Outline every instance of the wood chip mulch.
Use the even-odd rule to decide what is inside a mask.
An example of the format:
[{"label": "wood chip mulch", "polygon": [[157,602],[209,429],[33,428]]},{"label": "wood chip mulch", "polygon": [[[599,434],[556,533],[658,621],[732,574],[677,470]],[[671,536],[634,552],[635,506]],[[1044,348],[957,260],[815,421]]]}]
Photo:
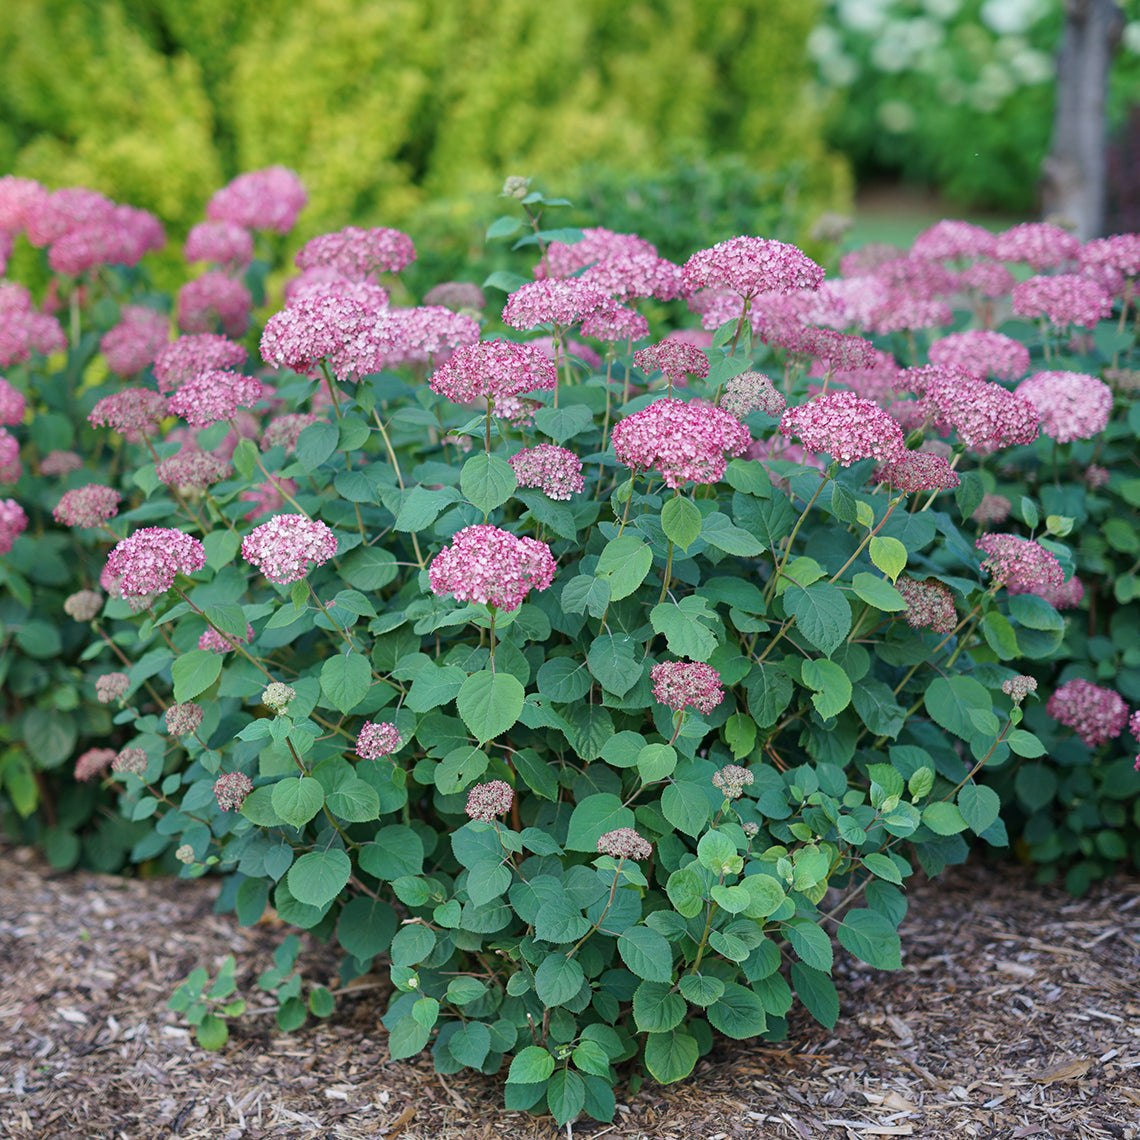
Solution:
[{"label": "wood chip mulch", "polygon": [[[390,990],[381,980],[343,995],[332,1018],[281,1034],[255,982],[285,932],[268,924],[245,930],[212,911],[217,883],[125,880],[86,872],[56,874],[29,850],[0,847],[0,1137],[4,1140],[125,1140],[177,1137],[187,1140],[366,1140],[554,1140],[568,1135],[546,1118],[503,1111],[500,1080],[466,1073],[440,1078],[427,1057],[392,1063],[380,1019]],[[901,972],[877,972],[841,953],[835,970],[844,1013],[832,1032],[794,1010],[785,1042],[746,1044],[721,1039],[688,1081],[663,1088],[648,1080],[635,1094],[623,1083],[615,1123],[578,1122],[572,1136],[620,1140],[678,1140],[923,1138],[1140,1140],[1140,879],[1119,877],[1075,899],[1055,888],[1035,886],[1026,869],[970,864],[910,888]],[[199,963],[215,970],[228,953],[236,955],[239,989],[257,1011],[235,1023],[228,1045],[218,1054],[201,1051],[166,1002],[174,987]],[[309,980],[328,983],[335,975],[335,952],[305,940],[300,965]]]}]

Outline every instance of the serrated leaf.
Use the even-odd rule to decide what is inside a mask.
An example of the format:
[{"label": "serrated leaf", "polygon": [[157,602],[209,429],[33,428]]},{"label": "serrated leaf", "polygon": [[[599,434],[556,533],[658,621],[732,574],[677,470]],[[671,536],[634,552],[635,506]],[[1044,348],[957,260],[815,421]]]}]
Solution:
[{"label": "serrated leaf", "polygon": [[855,575],[853,581],[853,590],[860,599],[884,612],[898,612],[906,609],[906,602],[897,588],[884,580],[866,572],[860,572]]},{"label": "serrated leaf", "polygon": [[699,1047],[695,1039],[679,1027],[667,1033],[650,1033],[646,1040],[644,1054],[646,1067],[655,1080],[662,1084],[666,1084],[682,1080],[692,1072],[700,1053]]},{"label": "serrated leaf", "polygon": [[955,804],[939,801],[927,805],[922,812],[922,822],[932,831],[939,835],[946,836],[958,834],[968,826],[959,809]]},{"label": "serrated leaf", "polygon": [[611,600],[619,600],[633,594],[644,580],[652,565],[652,552],[649,546],[635,536],[626,535],[613,538],[603,550],[595,570],[595,577],[608,580]]},{"label": "serrated leaf", "polygon": [[183,702],[190,701],[210,687],[220,676],[223,664],[223,655],[210,650],[192,649],[176,658],[171,668],[174,685],[174,696],[176,701]]},{"label": "serrated leaf", "polygon": [[310,852],[300,857],[290,868],[287,877],[290,892],[297,901],[322,908],[335,899],[348,881],[352,867],[350,858],[343,850],[330,849],[325,851]]},{"label": "serrated leaf", "polygon": [[805,685],[814,690],[812,698],[813,703],[821,716],[828,718],[836,716],[851,702],[852,694],[851,682],[846,672],[837,663],[824,659],[812,659],[803,662],[801,675]]},{"label": "serrated leaf", "polygon": [[546,1049],[531,1044],[523,1049],[512,1059],[507,1079],[509,1083],[534,1084],[545,1082],[555,1070],[555,1060]]},{"label": "serrated leaf", "polygon": [[728,1036],[738,1040],[742,1040],[762,1034],[767,1029],[766,1012],[760,998],[751,990],[737,983],[725,984],[724,994],[706,1009],[706,1016],[713,1027]]},{"label": "serrated leaf", "polygon": [[509,462],[495,455],[478,454],[466,460],[461,470],[460,488],[466,498],[478,509],[487,513],[506,502],[517,488],[517,478]]},{"label": "serrated leaf", "polygon": [[989,787],[968,783],[959,790],[957,804],[963,818],[971,830],[980,835],[985,831],[999,818],[1001,802],[998,793]]},{"label": "serrated leaf", "polygon": [[686,1013],[686,1002],[679,994],[672,992],[668,983],[646,981],[641,983],[634,995],[632,1008],[635,1022],[639,1030],[645,1032],[667,1032],[682,1023]]},{"label": "serrated leaf", "polygon": [[842,946],[857,957],[878,969],[892,970],[901,968],[901,950],[898,932],[886,917],[879,912],[865,909],[847,911],[837,930],[837,938]]},{"label": "serrated leaf", "polygon": [[666,537],[685,552],[701,534],[701,512],[694,502],[682,496],[676,496],[665,503],[661,512],[661,524]]},{"label": "serrated leaf", "polygon": [[367,659],[359,653],[350,652],[343,654],[339,653],[323,662],[320,678],[321,690],[334,708],[343,713],[348,713],[367,696],[372,683],[371,668]]},{"label": "serrated leaf", "polygon": [[622,932],[618,939],[618,951],[627,967],[638,977],[650,982],[672,982],[673,958],[671,947],[662,935],[644,925],[634,925]]},{"label": "serrated leaf", "polygon": [[825,972],[830,972],[834,958],[831,941],[826,932],[808,918],[797,918],[790,921],[784,926],[793,950],[804,963]]},{"label": "serrated leaf", "polygon": [[686,974],[680,980],[679,986],[681,994],[688,1002],[701,1007],[706,1007],[716,1001],[724,992],[724,982],[715,977],[692,974]]},{"label": "serrated leaf", "polygon": [[794,586],[788,587],[784,594],[784,604],[788,612],[796,618],[797,626],[810,643],[828,656],[843,642],[851,628],[851,609],[846,597],[838,587],[830,583],[818,583],[805,588]]},{"label": "serrated leaf", "polygon": [[490,741],[514,725],[522,712],[525,699],[525,691],[521,682],[510,673],[483,670],[469,676],[463,683],[456,698],[458,712],[464,723],[480,743]]},{"label": "serrated leaf", "polygon": [[597,853],[597,840],[607,832],[626,827],[632,828],[636,824],[633,810],[624,806],[620,798],[612,793],[597,793],[586,797],[576,805],[570,819],[566,842],[566,850]]},{"label": "serrated leaf", "polygon": [[581,989],[584,978],[582,967],[575,958],[567,958],[561,953],[552,953],[546,957],[535,972],[535,990],[540,1000],[548,1007],[554,1007],[560,1005],[576,996]]},{"label": "serrated leaf", "polygon": [[897,539],[877,536],[871,539],[869,546],[869,554],[873,564],[895,583],[900,573],[905,569],[907,561],[907,550],[903,543]]},{"label": "serrated leaf", "polygon": [[899,870],[892,859],[887,855],[879,853],[873,853],[862,857],[861,863],[876,876],[894,884],[901,885],[903,881]]},{"label": "serrated leaf", "polygon": [[321,809],[324,803],[324,789],[318,780],[306,775],[299,778],[287,777],[273,786],[271,801],[273,810],[278,817],[289,825],[299,828],[313,818]]}]

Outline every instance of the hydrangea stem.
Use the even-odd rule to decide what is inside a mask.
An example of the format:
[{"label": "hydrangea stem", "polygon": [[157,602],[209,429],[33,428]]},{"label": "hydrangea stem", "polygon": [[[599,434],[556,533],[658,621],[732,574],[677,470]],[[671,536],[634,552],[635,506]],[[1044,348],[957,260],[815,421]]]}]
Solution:
[{"label": "hydrangea stem", "polygon": [[764,595],[765,602],[770,601],[774,593],[781,574],[788,560],[792,546],[797,535],[808,514],[821,494],[824,487],[830,482],[831,475],[825,474],[794,526],[786,541],[783,553],[777,565]]}]

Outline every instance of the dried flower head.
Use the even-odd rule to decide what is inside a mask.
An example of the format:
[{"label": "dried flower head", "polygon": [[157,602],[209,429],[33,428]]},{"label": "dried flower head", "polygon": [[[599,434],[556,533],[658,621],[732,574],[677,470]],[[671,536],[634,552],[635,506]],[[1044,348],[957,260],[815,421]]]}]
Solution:
[{"label": "dried flower head", "polygon": [[271,682],[263,691],[261,695],[261,702],[279,716],[288,715],[290,703],[296,699],[297,694],[295,689],[281,682]]},{"label": "dried flower head", "polygon": [[607,832],[598,838],[597,851],[618,860],[629,859],[640,861],[650,858],[652,851],[652,844],[641,836],[635,829],[624,827]]},{"label": "dried flower head", "polygon": [[188,865],[194,864],[197,860],[193,846],[189,844],[182,844],[176,849],[175,854],[176,860],[183,864]]},{"label": "dried flower head", "polygon": [[64,611],[76,621],[88,621],[94,619],[102,609],[103,602],[102,595],[93,590],[82,590],[68,596],[64,602]]},{"label": "dried flower head", "polygon": [[932,578],[921,582],[902,575],[896,582],[896,587],[906,603],[905,620],[914,629],[929,629],[937,633],[951,633],[957,624],[957,614],[950,588]]},{"label": "dried flower head", "polygon": [[1046,711],[1053,719],[1070,728],[1091,748],[1095,748],[1119,736],[1128,721],[1128,706],[1115,691],[1096,685],[1084,679],[1074,679],[1064,684],[1054,692],[1047,702]]},{"label": "dried flower head", "polygon": [[1003,693],[1010,697],[1015,706],[1019,706],[1030,693],[1036,692],[1038,684],[1035,678],[1027,675],[1018,675],[1002,682],[1001,687]]},{"label": "dried flower head", "polygon": [[204,547],[198,540],[174,528],[151,527],[140,529],[116,545],[109,555],[106,566],[107,573],[118,581],[118,588],[124,597],[154,595],[166,592],[172,585],[177,574],[191,574],[203,568],[206,560]]},{"label": "dried flower head", "polygon": [[476,785],[469,791],[465,809],[466,813],[471,819],[491,823],[495,822],[496,817],[510,811],[514,802],[514,793],[509,784],[499,779]]},{"label": "dried flower head", "polygon": [[451,594],[457,601],[481,603],[504,610],[516,610],[531,589],[544,590],[551,584],[556,568],[550,548],[546,543],[526,537],[520,537],[488,524],[478,524],[462,529],[453,536],[451,543],[434,557],[429,568],[430,588],[437,595]]},{"label": "dried flower head", "polygon": [[361,729],[356,744],[356,755],[363,759],[379,759],[392,754],[400,748],[403,742],[400,732],[394,723],[367,721]]},{"label": "dried flower head", "polygon": [[905,437],[899,424],[876,404],[847,391],[834,391],[817,397],[806,404],[787,409],[780,420],[780,432],[790,438],[796,435],[810,450],[828,453],[842,466],[848,466],[863,458],[873,458],[887,462],[900,458],[905,450]]},{"label": "dried flower head", "polygon": [[193,733],[200,727],[204,717],[204,711],[201,706],[192,702],[184,702],[171,705],[166,712],[166,727],[169,735],[179,737]]},{"label": "dried flower head", "polygon": [[725,695],[720,683],[721,679],[718,671],[707,664],[678,661],[657,663],[650,670],[654,699],[677,713],[690,706],[708,716],[723,700]]},{"label": "dried flower head", "polygon": [[1068,371],[1038,372],[1022,382],[1015,389],[1016,395],[1032,404],[1040,412],[1042,432],[1060,443],[1091,438],[1106,428],[1113,406],[1113,394],[1108,385],[1094,376]]},{"label": "dried flower head", "polygon": [[711,779],[714,786],[723,793],[726,799],[733,800],[739,798],[743,793],[745,787],[754,784],[754,774],[747,769],[735,764],[730,764],[723,767],[713,774]]},{"label": "dried flower head", "polygon": [[550,444],[540,444],[532,448],[525,449],[510,457],[510,463],[520,487],[538,487],[552,500],[569,501],[573,494],[584,490],[581,460],[573,451]]},{"label": "dried flower head", "polygon": [[742,829],[746,837],[750,839],[754,838],[759,833],[759,825],[754,822],[746,822],[742,824]]},{"label": "dried flower head", "polygon": [[89,781],[104,772],[116,757],[116,750],[107,748],[92,748],[81,754],[77,759],[74,770],[74,778],[81,782]]},{"label": "dried flower head", "polygon": [[109,704],[120,699],[127,691],[130,685],[130,679],[126,673],[118,672],[111,672],[98,677],[95,683],[97,700],[102,704]]},{"label": "dried flower head", "polygon": [[1043,588],[1062,586],[1064,579],[1064,573],[1056,557],[1034,541],[1011,535],[986,534],[979,538],[975,545],[987,555],[980,567],[991,574],[995,586],[1004,585],[1010,594],[1036,593]]},{"label": "dried flower head", "polygon": [[223,811],[239,811],[246,798],[253,789],[253,783],[249,776],[241,772],[235,772],[220,775],[214,785],[214,792],[219,808]]},{"label": "dried flower head", "polygon": [[241,550],[243,557],[258,568],[270,581],[283,584],[302,580],[308,574],[310,562],[320,566],[335,556],[337,551],[336,535],[323,523],[298,514],[283,514],[275,517],[257,527],[243,540]]},{"label": "dried flower head", "polygon": [[84,528],[96,527],[117,515],[121,496],[119,492],[109,487],[93,484],[66,492],[53,510],[53,516],[57,522],[71,527]]},{"label": "dried flower head", "polygon": [[119,775],[128,774],[134,774],[141,777],[145,775],[149,761],[147,754],[143,749],[135,747],[127,747],[118,752],[111,763],[111,771]]}]

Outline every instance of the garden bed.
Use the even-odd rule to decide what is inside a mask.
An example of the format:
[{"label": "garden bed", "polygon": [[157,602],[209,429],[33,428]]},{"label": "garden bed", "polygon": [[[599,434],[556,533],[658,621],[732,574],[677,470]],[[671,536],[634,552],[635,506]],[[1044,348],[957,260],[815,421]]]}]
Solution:
[{"label": "garden bed", "polygon": [[[393,1064],[380,1022],[390,987],[376,975],[360,979],[355,992],[342,996],[332,1017],[287,1036],[275,1028],[276,1002],[258,1014],[256,981],[285,932],[269,921],[247,930],[212,912],[216,881],[129,880],[87,873],[55,873],[28,849],[0,849],[0,1137],[36,1140],[177,1136],[189,1140],[421,1138],[436,1140],[517,1140],[565,1135],[549,1119],[502,1111],[501,1081],[465,1072],[444,1078],[434,1074],[429,1056]],[[844,1016],[830,1032],[795,1008],[785,1043],[719,1041],[689,1080],[664,1088],[649,1080],[635,1093],[621,1083],[614,1123],[580,1122],[572,1135],[632,1140],[918,1136],[922,1138],[1140,1137],[1140,880],[1117,877],[1079,899],[1038,885],[1021,869],[970,864],[913,887],[902,931],[903,971],[876,972],[841,951],[835,972]],[[237,1021],[222,1053],[204,1053],[166,1003],[172,989],[199,963],[215,969],[230,952],[236,956],[239,988],[256,1012]],[[307,940],[299,963],[309,980],[329,982],[335,977],[335,952]]]}]

